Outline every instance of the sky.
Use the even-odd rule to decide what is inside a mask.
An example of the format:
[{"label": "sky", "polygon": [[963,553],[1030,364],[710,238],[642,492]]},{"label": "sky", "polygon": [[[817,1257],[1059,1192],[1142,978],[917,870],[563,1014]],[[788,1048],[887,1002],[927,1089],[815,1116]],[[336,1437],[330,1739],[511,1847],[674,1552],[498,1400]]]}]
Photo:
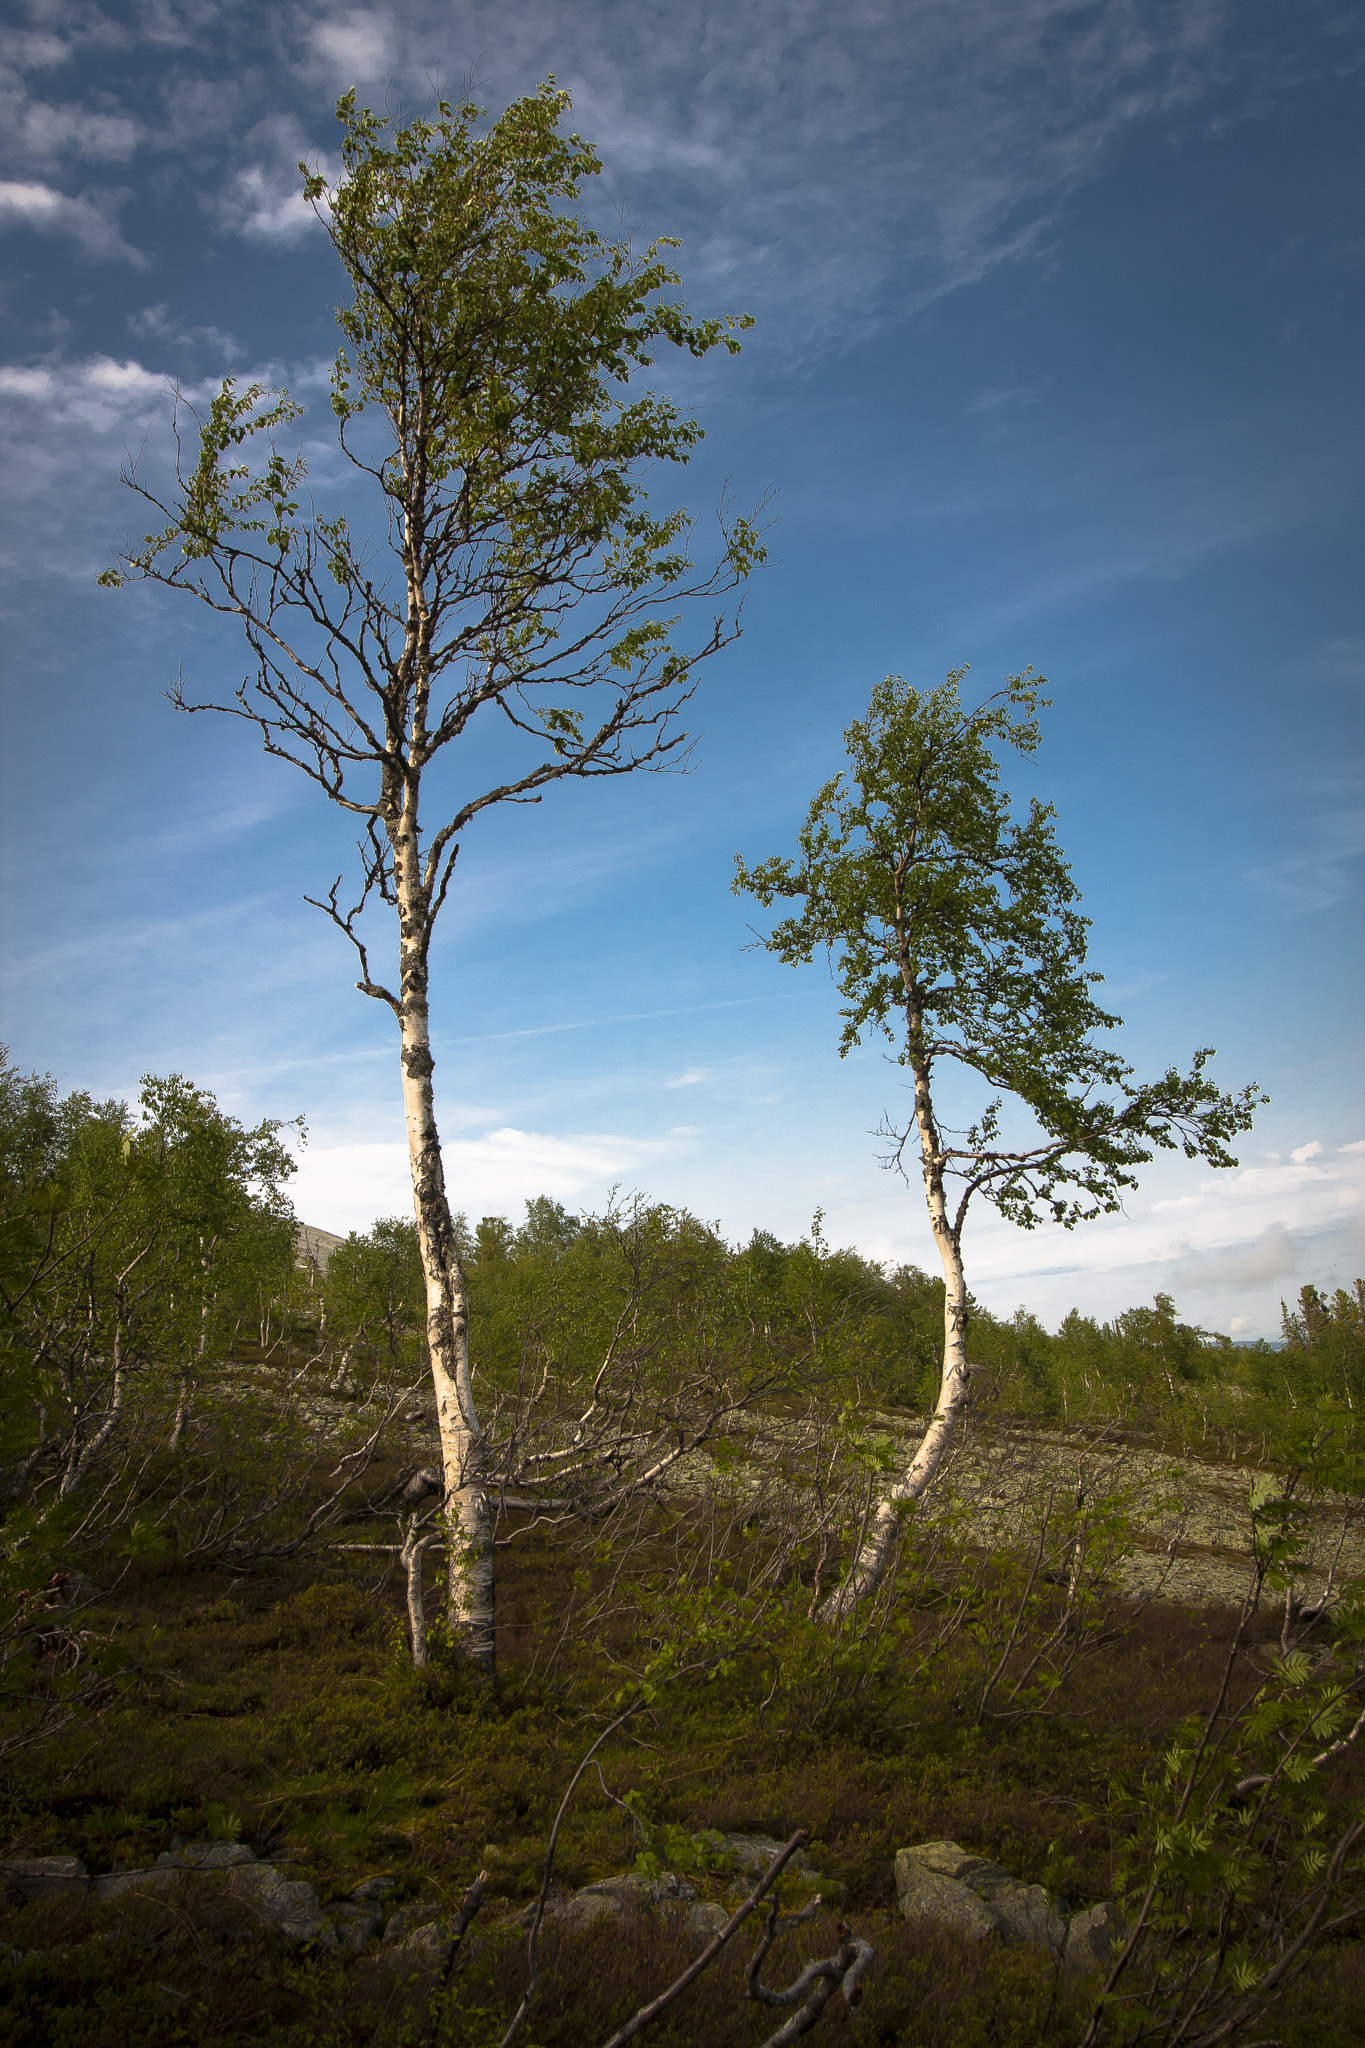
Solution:
[{"label": "sky", "polygon": [[554,73],[605,166],[584,204],[599,226],[674,236],[689,309],[753,315],[741,358],[661,365],[660,379],[706,428],[689,469],[658,484],[700,518],[770,497],[769,563],[752,581],[739,642],[699,671],[691,773],[564,789],[469,831],[433,958],[435,1080],[453,1202],[468,1213],[516,1216],[535,1193],[598,1211],[619,1187],[688,1208],[739,1241],[757,1226],[794,1240],[821,1209],[826,1238],[887,1262],[935,1263],[921,1195],[882,1167],[877,1124],[904,1111],[902,1076],[875,1047],[838,1059],[838,998],[822,964],[794,971],[753,946],[757,907],[730,894],[733,860],[791,851],[811,795],[841,763],[843,729],[888,672],[927,688],[964,663],[982,695],[1029,664],[1050,680],[1045,745],[1006,785],[1055,804],[1124,1055],[1145,1075],[1212,1044],[1225,1087],[1256,1081],[1271,1098],[1228,1172],[1159,1155],[1120,1215],[1068,1233],[976,1218],[965,1244],[969,1285],[996,1312],[1112,1314],[1168,1290],[1187,1319],[1244,1338],[1278,1333],[1280,1297],[1365,1272],[1365,1096],[1361,1072],[1362,460],[1360,153],[1365,12],[1340,0],[873,0],[644,4],[639,0],[448,0],[374,8],[178,0],[19,4],[0,40],[0,377],[5,665],[0,713],[0,1032],[20,1068],[130,1099],[143,1073],[185,1072],[239,1118],[306,1117],[294,1204],[308,1222],[342,1232],[410,1209],[393,1021],[356,991],[347,945],[307,904],[352,857],[346,823],[234,722],[177,715],[167,689],[232,690],[248,663],[231,627],[164,591],[97,589],[97,572],[141,525],[119,473],[131,455],[166,474],[172,384],[201,399],[228,373],[289,386],[315,476],[337,485],[326,385],[344,276],[299,193],[299,158],[335,170],[337,95],[408,113],[467,90],[495,112]]}]

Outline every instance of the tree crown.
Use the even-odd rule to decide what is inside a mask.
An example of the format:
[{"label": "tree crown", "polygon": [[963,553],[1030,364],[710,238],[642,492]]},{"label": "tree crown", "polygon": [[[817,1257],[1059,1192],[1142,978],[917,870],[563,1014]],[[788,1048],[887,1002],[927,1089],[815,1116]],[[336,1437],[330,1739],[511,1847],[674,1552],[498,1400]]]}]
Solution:
[{"label": "tree crown", "polygon": [[[964,1203],[979,1189],[1017,1222],[1030,1225],[1045,1213],[1067,1225],[1118,1206],[1135,1167],[1163,1146],[1231,1166],[1228,1139],[1248,1126],[1257,1091],[1224,1096],[1202,1074],[1210,1051],[1199,1051],[1187,1076],[1172,1069],[1156,1084],[1133,1086],[1131,1067],[1098,1037],[1122,1021],[1094,1000],[1098,975],[1086,967],[1088,921],[1055,834],[1053,808],[1033,800],[1019,819],[1000,781],[998,747],[1031,756],[1039,746],[1043,681],[1027,670],[972,710],[962,706],[960,669],[936,689],[921,693],[894,675],[875,687],[867,716],[845,729],[850,768],[824,784],[810,806],[796,861],[774,856],[751,870],[738,858],[735,891],[753,893],[765,906],[795,898],[803,908],[778,922],[763,944],[791,965],[826,951],[844,999],[841,1057],[873,1030],[891,1041],[897,1061],[928,1081],[938,1060],[954,1059],[995,1093],[978,1122],[951,1142],[934,1130],[936,1166],[968,1180]],[[999,1133],[1004,1098],[1023,1105],[1039,1128],[1038,1141],[1007,1152]]]}]

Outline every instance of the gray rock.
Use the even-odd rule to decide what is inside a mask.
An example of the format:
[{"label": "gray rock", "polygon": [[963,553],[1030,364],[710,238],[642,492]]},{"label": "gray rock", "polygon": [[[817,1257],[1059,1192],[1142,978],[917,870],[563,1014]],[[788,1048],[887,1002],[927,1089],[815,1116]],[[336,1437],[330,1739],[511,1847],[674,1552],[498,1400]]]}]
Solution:
[{"label": "gray rock", "polygon": [[618,1905],[629,1903],[642,1903],[653,1898],[656,1888],[655,1881],[639,1872],[633,1871],[589,1884],[573,1894],[573,1899],[602,1898],[612,1900]]},{"label": "gray rock", "polygon": [[611,1892],[606,1889],[587,1888],[552,1906],[547,1906],[547,1912],[573,1926],[585,1926],[604,1918],[614,1918],[620,1915],[629,1896]]},{"label": "gray rock", "polygon": [[179,1865],[167,1865],[126,1872],[119,1872],[98,1876],[91,1880],[89,1889],[90,1897],[97,1903],[108,1903],[127,1896],[158,1891],[170,1885],[181,1873]]},{"label": "gray rock", "polygon": [[197,1869],[221,1869],[256,1863],[254,1850],[244,1844],[221,1841],[199,1841],[186,1843],[161,1854],[156,1860],[156,1868]]},{"label": "gray rock", "polygon": [[903,1869],[917,1868],[964,1885],[985,1904],[1007,1945],[1038,1945],[1060,1953],[1066,1939],[1066,1924],[1058,1901],[1043,1886],[1022,1884],[1003,1867],[978,1856],[952,1841],[936,1841],[901,1850],[897,1858],[897,1886],[901,1890]]},{"label": "gray rock", "polygon": [[394,1946],[394,1953],[415,1964],[426,1967],[437,1967],[443,1962],[451,1936],[451,1929],[443,1923],[432,1921],[414,1930]]},{"label": "gray rock", "polygon": [[[732,1859],[741,1869],[763,1875],[786,1844],[764,1834],[730,1833],[723,1836],[723,1841]],[[804,1850],[798,1850],[785,1868],[790,1870],[800,1869],[804,1861]]]},{"label": "gray rock", "polygon": [[367,1878],[353,1888],[350,1894],[352,1900],[379,1901],[396,1889],[396,1879],[389,1875],[376,1875]]},{"label": "gray rock", "polygon": [[72,1894],[85,1892],[89,1881],[85,1865],[74,1855],[0,1859],[0,1897],[15,1897],[24,1901],[65,1893]]},{"label": "gray rock", "polygon": [[1000,1940],[1000,1929],[995,1916],[973,1890],[956,1880],[907,1859],[904,1850],[896,1858],[896,1883],[900,1908],[907,1921],[925,1920],[944,1927],[968,1941]]},{"label": "gray rock", "polygon": [[394,1912],[388,1920],[384,1933],[385,1945],[397,1944],[418,1927],[434,1919],[440,1911],[440,1901],[429,1898],[416,1900]]},{"label": "gray rock", "polygon": [[701,1901],[688,1905],[684,1918],[684,1924],[687,1932],[699,1948],[705,1947],[727,1924],[730,1916],[725,1907],[715,1903]]},{"label": "gray rock", "polygon": [[988,1909],[994,1913],[1006,1945],[1045,1947],[1059,1955],[1067,1943],[1068,1929],[1056,1900],[1043,1886],[1017,1883],[996,1891],[987,1901]]},{"label": "gray rock", "polygon": [[1063,1958],[1066,1968],[1083,1973],[1108,1970],[1125,1935],[1121,1918],[1113,1902],[1103,1901],[1073,1915],[1068,1925]]},{"label": "gray rock", "polygon": [[376,1904],[367,1903],[343,1903],[331,1905],[326,1909],[326,1916],[332,1924],[342,1948],[348,1953],[355,1953],[365,1948],[379,1932],[383,1922],[382,1912]]},{"label": "gray rock", "polygon": [[266,1925],[290,1941],[334,1950],[337,1945],[336,1931],[319,1906],[315,1890],[305,1882],[288,1880],[272,1865],[255,1863],[228,1868],[223,1876],[227,1891],[240,1900]]},{"label": "gray rock", "polygon": [[985,1938],[985,1927],[955,1894],[937,1888],[949,1883],[975,1899],[1006,1945],[1042,1947],[1063,1958],[1071,1969],[1095,1969],[1106,1959],[1113,1940],[1112,1906],[1100,1905],[1067,1921],[1062,1903],[1041,1885],[1024,1885],[1003,1868],[951,1841],[935,1841],[900,1850],[895,1861],[897,1890],[906,1916],[934,1918],[947,1925],[954,1914],[970,1938]]}]

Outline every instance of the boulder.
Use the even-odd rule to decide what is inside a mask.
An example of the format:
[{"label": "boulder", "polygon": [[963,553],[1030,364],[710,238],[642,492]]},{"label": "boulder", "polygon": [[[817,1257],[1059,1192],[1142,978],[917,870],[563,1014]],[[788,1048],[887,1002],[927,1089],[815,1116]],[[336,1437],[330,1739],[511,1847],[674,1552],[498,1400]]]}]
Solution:
[{"label": "boulder", "polygon": [[688,1905],[684,1917],[684,1927],[698,1948],[704,1948],[727,1925],[730,1915],[724,1906],[712,1902],[699,1901]]},{"label": "boulder", "polygon": [[1108,1970],[1124,1937],[1124,1932],[1118,1910],[1112,1901],[1103,1901],[1072,1915],[1067,1930],[1063,1958],[1066,1969],[1086,1973]]},{"label": "boulder", "polygon": [[380,1901],[396,1889],[396,1880],[392,1875],[373,1875],[363,1880],[351,1890],[350,1896],[353,1901]]},{"label": "boulder", "polygon": [[91,1880],[88,1894],[97,1903],[104,1904],[129,1896],[158,1891],[169,1885],[181,1875],[180,1865],[168,1864],[145,1869],[100,1875]]},{"label": "boulder", "polygon": [[229,1868],[224,1874],[225,1889],[245,1904],[261,1922],[290,1941],[333,1950],[337,1945],[337,1935],[329,1919],[322,1912],[313,1887],[302,1881],[287,1880],[273,1865],[253,1863]]},{"label": "boulder", "polygon": [[[896,1858],[896,1886],[906,1918],[927,1917],[976,1939],[986,1938],[987,1923],[1006,1945],[1042,1947],[1065,1960],[1068,1969],[1097,1969],[1107,1962],[1115,1937],[1114,1907],[1106,1902],[1067,1919],[1063,1903],[1042,1886],[1023,1884],[1002,1867],[950,1841],[934,1841],[900,1850]],[[963,1892],[977,1904],[979,1915],[963,1902]]]},{"label": "boulder", "polygon": [[382,1911],[373,1902],[355,1903],[344,1902],[326,1907],[326,1916],[333,1926],[340,1945],[348,1953],[355,1953],[365,1948],[379,1932],[383,1922]]},{"label": "boulder", "polygon": [[413,1900],[408,1905],[401,1907],[390,1916],[385,1927],[384,1939],[385,1945],[394,1945],[402,1941],[416,1929],[435,1919],[441,1910],[439,1901],[432,1898]]},{"label": "boulder", "polygon": [[0,1859],[0,1898],[25,1901],[63,1893],[72,1894],[85,1892],[89,1881],[85,1865],[77,1857],[68,1855]]},{"label": "boulder", "polygon": [[995,1917],[974,1891],[960,1882],[908,1859],[906,1851],[900,1851],[896,1860],[896,1886],[901,1911],[907,1921],[926,1920],[943,1927],[969,1941],[1000,1940],[1000,1929]]},{"label": "boulder", "polygon": [[186,1843],[161,1854],[156,1860],[156,1868],[187,1869],[223,1869],[256,1863],[255,1852],[248,1845],[223,1841],[199,1841]]},{"label": "boulder", "polygon": [[451,1937],[451,1929],[442,1923],[433,1920],[415,1929],[394,1945],[393,1953],[421,1967],[437,1967],[443,1962]]}]

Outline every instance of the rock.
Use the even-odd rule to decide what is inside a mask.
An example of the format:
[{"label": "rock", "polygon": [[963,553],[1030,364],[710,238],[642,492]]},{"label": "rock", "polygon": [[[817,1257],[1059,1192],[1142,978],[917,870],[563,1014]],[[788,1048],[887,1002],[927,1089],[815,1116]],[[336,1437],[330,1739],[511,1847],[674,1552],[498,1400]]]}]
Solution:
[{"label": "rock", "polygon": [[975,1892],[962,1883],[906,1859],[906,1851],[900,1851],[896,1860],[896,1885],[901,1912],[907,1921],[927,1920],[944,1927],[970,1941],[999,1940],[1000,1931],[996,1918]]},{"label": "rock", "polygon": [[329,1919],[321,1911],[314,1888],[305,1882],[287,1880],[273,1865],[253,1863],[226,1869],[224,1880],[227,1891],[241,1900],[265,1924],[290,1941],[329,1949],[337,1946],[336,1933]]},{"label": "rock", "polygon": [[173,1882],[180,1874],[180,1868],[174,1864],[126,1872],[119,1872],[97,1876],[90,1883],[90,1897],[97,1903],[108,1903],[127,1896],[161,1890]]},{"label": "rock", "polygon": [[173,1843],[171,1850],[162,1853],[156,1860],[156,1868],[197,1869],[221,1869],[256,1863],[254,1850],[244,1844],[220,1841]]},{"label": "rock", "polygon": [[902,1868],[914,1867],[964,1885],[983,1902],[1007,1945],[1044,1945],[1059,1954],[1066,1940],[1066,1924],[1058,1901],[1042,1886],[1023,1884],[1002,1867],[948,1840],[922,1844],[897,1853],[897,1885],[900,1890]]},{"label": "rock", "polygon": [[389,1875],[376,1875],[365,1879],[351,1890],[350,1899],[359,1901],[363,1900],[378,1901],[396,1889],[396,1879]]},{"label": "rock", "polygon": [[701,1901],[688,1905],[684,1918],[684,1924],[687,1932],[699,1948],[705,1947],[728,1923],[730,1916],[725,1907],[719,1904]]},{"label": "rock", "polygon": [[342,1948],[349,1953],[360,1952],[378,1933],[383,1923],[383,1916],[379,1907],[370,1901],[362,1904],[341,1903],[329,1906],[326,1910],[327,1917],[332,1924]]},{"label": "rock", "polygon": [[993,1911],[1007,1945],[1028,1945],[1045,1947],[1059,1955],[1068,1941],[1068,1928],[1055,1899],[1043,1886],[1015,1883],[996,1892],[988,1901],[988,1910]]},{"label": "rock", "polygon": [[[1000,1866],[950,1841],[935,1841],[900,1850],[896,1859],[896,1885],[906,1917],[931,1917],[949,1926],[951,1913],[963,1923],[959,1929],[971,1938],[985,1938],[985,1929],[957,1895],[936,1888],[948,1884],[976,1900],[1006,1945],[1043,1947],[1064,1958],[1069,1968],[1094,1970],[1106,1959],[1113,1941],[1112,1906],[1100,1905],[1067,1921],[1061,1902],[1040,1885],[1025,1885]],[[969,1933],[968,1922],[980,1928],[977,1934]]]},{"label": "rock", "polygon": [[422,1966],[437,1967],[443,1962],[451,1937],[451,1930],[443,1923],[432,1921],[414,1930],[394,1946],[394,1953]]},{"label": "rock", "polygon": [[63,1893],[84,1893],[90,1880],[85,1865],[76,1856],[54,1855],[0,1860],[0,1896],[25,1901]]},{"label": "rock", "polygon": [[574,1894],[555,1905],[547,1904],[547,1913],[574,1926],[585,1926],[603,1918],[613,1918],[620,1915],[630,1895],[615,1893],[605,1888],[590,1887]]},{"label": "rock", "polygon": [[[725,1847],[740,1868],[758,1875],[763,1875],[786,1844],[763,1834],[731,1833],[723,1836]],[[800,1868],[804,1861],[804,1850],[798,1850],[785,1868],[793,1871]]]},{"label": "rock", "polygon": [[1090,1972],[1108,1969],[1123,1938],[1122,1921],[1113,1902],[1103,1901],[1073,1915],[1067,1928],[1063,1959],[1067,1970]]},{"label": "rock", "polygon": [[898,1887],[903,1862],[907,1868],[911,1864],[966,1885],[983,1897],[1013,1886],[1017,1881],[1001,1866],[980,1857],[952,1841],[934,1841],[899,1850],[896,1861]]},{"label": "rock", "polygon": [[384,1933],[384,1941],[386,1945],[396,1944],[418,1927],[434,1919],[440,1910],[440,1901],[429,1898],[416,1900],[394,1912],[388,1920]]}]

